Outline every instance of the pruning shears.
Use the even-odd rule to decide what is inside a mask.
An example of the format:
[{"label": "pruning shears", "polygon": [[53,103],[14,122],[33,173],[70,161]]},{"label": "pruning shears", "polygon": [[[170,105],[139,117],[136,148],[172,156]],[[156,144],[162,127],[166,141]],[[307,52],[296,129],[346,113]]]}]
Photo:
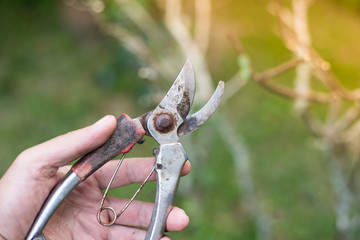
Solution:
[{"label": "pruning shears", "polygon": [[[194,99],[195,91],[195,74],[191,61],[187,60],[175,81],[168,92],[155,109],[134,119],[123,113],[117,120],[117,127],[109,139],[97,149],[85,155],[74,164],[71,169],[55,187],[43,205],[26,238],[28,240],[46,239],[42,232],[47,223],[58,207],[70,192],[78,185],[107,162],[120,154],[129,152],[136,143],[142,143],[145,135],[152,137],[158,142],[159,146],[154,150],[155,160],[153,169],[143,184],[147,181],[152,173],[156,171],[156,198],[150,225],[145,240],[159,240],[163,235],[167,216],[173,202],[178,185],[182,168],[188,158],[185,151],[180,142],[179,137],[195,130],[205,123],[213,114],[220,103],[224,88],[224,83],[220,81],[213,95],[203,108],[194,114],[188,115]],[[105,192],[97,215],[99,223],[105,226],[111,226],[127,206],[118,215],[112,207],[103,207],[105,197],[116,172],[115,172]],[[114,219],[110,222],[102,222],[100,215],[103,210],[113,211]],[[120,168],[121,161],[116,169]],[[134,199],[132,198],[128,204]]]}]

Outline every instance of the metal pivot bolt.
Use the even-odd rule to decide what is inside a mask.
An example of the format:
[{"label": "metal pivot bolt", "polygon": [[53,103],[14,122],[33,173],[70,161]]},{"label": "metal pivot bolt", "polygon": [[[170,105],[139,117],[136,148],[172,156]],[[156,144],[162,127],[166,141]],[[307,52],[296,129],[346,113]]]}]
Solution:
[{"label": "metal pivot bolt", "polygon": [[156,116],[155,121],[155,126],[158,131],[165,133],[171,130],[174,126],[174,122],[173,117],[166,113],[163,113]]}]

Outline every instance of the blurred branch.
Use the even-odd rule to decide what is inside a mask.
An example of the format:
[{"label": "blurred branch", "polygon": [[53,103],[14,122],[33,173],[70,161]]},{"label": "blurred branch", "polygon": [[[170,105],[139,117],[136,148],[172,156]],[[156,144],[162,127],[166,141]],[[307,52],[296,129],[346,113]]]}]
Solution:
[{"label": "blurred branch", "polygon": [[200,47],[199,48],[203,55],[205,55],[207,51],[209,43],[210,36],[211,22],[211,4],[210,0],[196,0],[195,3],[195,12],[196,10],[195,18],[196,16],[195,23],[195,37],[196,45]]},{"label": "blurred branch", "polygon": [[[166,0],[165,23],[169,32],[171,33],[182,50],[185,56],[187,56],[191,59],[197,70],[197,78],[196,78],[198,85],[202,87],[197,90],[197,98],[199,102],[203,103],[208,100],[213,89],[210,72],[208,70],[205,57],[201,50],[200,45],[196,44],[196,42],[192,37],[189,31],[183,21],[181,2],[181,0]],[[201,16],[202,22],[209,25],[208,27],[204,26],[201,29],[205,29],[210,28],[210,14],[205,14]],[[201,3],[209,6],[202,6],[206,9],[211,9],[211,2],[203,0]],[[199,30],[201,27],[197,27],[198,33],[197,31],[198,41],[200,32],[202,32],[206,34],[209,34],[209,31],[205,31]],[[209,38],[209,35],[203,37],[204,38]],[[205,43],[206,47],[208,39]],[[200,10],[196,12],[199,14]]]},{"label": "blurred branch", "polygon": [[[320,102],[329,102],[331,98],[328,94],[317,92],[299,92],[292,89],[275,83],[271,81],[271,79],[283,73],[292,69],[302,63],[306,60],[303,58],[296,58],[281,64],[277,66],[267,70],[261,73],[255,71],[253,66],[251,64],[250,68],[252,72],[252,78],[257,82],[272,91],[286,97],[294,99],[303,98],[313,101]],[[230,39],[233,45],[239,56],[247,55],[244,49],[239,42],[234,40],[234,38],[230,36]],[[237,89],[232,90],[233,94],[237,93]]]},{"label": "blurred branch", "polygon": [[[296,71],[302,74],[306,73],[306,72],[303,66],[307,66],[302,58],[297,58],[284,63],[280,65],[265,71],[261,73],[254,72],[253,79],[265,87],[274,92],[279,94],[296,100],[300,99],[308,101],[308,100],[318,102],[329,102],[332,98],[327,94],[313,91],[309,91],[305,84],[299,84],[303,82],[298,78],[296,86],[297,86],[295,90],[291,88],[272,82],[271,79],[295,67],[297,69],[301,66],[303,67]],[[302,85],[301,87],[297,85]]]},{"label": "blurred branch", "polygon": [[[165,79],[171,79],[174,73],[171,70],[177,67],[176,62],[172,61],[172,56],[168,56],[167,54],[156,52],[148,45],[158,43],[160,48],[163,41],[161,39],[165,37],[162,28],[144,8],[138,1],[116,0],[116,2],[121,10],[129,19],[147,38],[140,38],[141,34],[136,34],[141,41],[143,42],[143,46],[145,46],[151,54],[147,56],[147,63],[159,74]],[[141,55],[134,54],[138,57],[143,56]],[[126,44],[130,44],[129,40]],[[115,24],[118,26],[120,24]]]},{"label": "blurred branch", "polygon": [[235,49],[239,54],[238,55],[238,63],[240,67],[239,71],[228,81],[227,81],[222,102],[226,102],[233,96],[239,92],[248,82],[250,78],[253,71],[250,59],[246,53],[245,52],[240,42],[236,41],[235,38],[232,33],[228,33],[228,37]]},{"label": "blurred branch", "polygon": [[[293,26],[295,34],[298,40],[296,45],[294,54],[299,58],[305,58],[309,55],[308,52],[309,46],[311,45],[311,41],[308,28],[307,13],[309,2],[302,0],[292,0],[293,10]],[[308,107],[309,103],[308,99],[306,97],[310,91],[310,87],[309,87],[311,75],[312,67],[309,62],[305,62],[300,64],[296,67],[295,90],[298,96],[295,100],[295,108],[298,112],[302,113],[306,111]]]},{"label": "blurred branch", "polygon": [[338,133],[346,131],[348,127],[352,125],[358,119],[360,115],[360,106],[357,104],[353,105],[355,106],[348,108],[345,113],[337,119],[337,121],[333,123],[331,127],[334,129],[334,132]]},{"label": "blurred branch", "polygon": [[344,174],[344,170],[342,165],[344,164],[344,160],[338,157],[334,148],[331,143],[328,143],[323,150],[326,163],[327,163],[329,174],[329,179],[334,192],[337,199],[337,203],[335,208],[336,216],[337,239],[346,240],[350,239],[350,233],[351,211],[351,207],[354,201],[353,191],[349,188],[347,178]]},{"label": "blurred branch", "polygon": [[[282,65],[277,66],[265,71],[262,73],[257,73],[255,72],[253,77],[254,77],[257,82],[261,83],[269,80],[270,79],[275,77],[287,71],[292,69],[302,63],[304,63],[304,59],[302,58],[297,58],[289,61],[281,64]],[[308,94],[303,94],[304,96]]]},{"label": "blurred branch", "polygon": [[243,79],[242,79],[239,72],[238,72],[229,80],[227,81],[226,86],[223,97],[222,98],[222,103],[226,103],[231,97],[238,93],[238,91],[244,87],[247,83],[248,82]]},{"label": "blurred branch", "polygon": [[251,168],[250,164],[251,160],[248,152],[246,147],[242,140],[233,128],[225,118],[220,115],[215,117],[219,123],[222,127],[219,129],[219,133],[226,145],[231,146],[229,149],[234,161],[234,165],[236,173],[239,190],[242,193],[244,205],[246,209],[251,216],[257,226],[256,239],[261,240],[270,240],[272,235],[271,230],[271,222],[269,218],[260,210],[260,205],[257,199],[251,173]]},{"label": "blurred branch", "polygon": [[[336,200],[335,208],[338,239],[350,239],[352,229],[360,224],[351,225],[351,215],[355,215],[354,219],[359,219],[360,210],[352,206],[354,204],[353,197],[359,195],[359,189],[352,187],[358,169],[360,152],[354,146],[358,146],[360,135],[360,115],[359,98],[360,88],[350,91],[343,87],[340,82],[330,71],[330,64],[324,60],[312,47],[308,24],[308,9],[313,1],[292,0],[292,11],[276,2],[272,2],[269,8],[272,13],[277,16],[280,22],[280,27],[285,46],[294,54],[295,58],[261,73],[256,72],[252,66],[252,78],[258,83],[277,94],[294,99],[295,103],[294,108],[304,120],[308,127],[323,144],[323,150],[328,167],[329,177]],[[296,70],[293,88],[275,83],[272,79],[293,68]],[[318,116],[310,112],[314,102],[323,103],[327,110],[327,114],[324,121]],[[310,83],[314,78],[326,87],[326,91],[318,92]],[[239,55],[246,55],[244,49],[237,42],[232,41],[235,49]],[[355,164],[349,159],[351,155],[355,160]],[[352,209],[357,209],[353,214]],[[345,101],[349,102],[343,105]]]},{"label": "blurred branch", "polygon": [[309,130],[317,137],[321,139],[323,135],[324,136],[326,129],[324,128],[322,123],[315,117],[313,115],[309,109],[308,111],[304,112],[301,116]]}]

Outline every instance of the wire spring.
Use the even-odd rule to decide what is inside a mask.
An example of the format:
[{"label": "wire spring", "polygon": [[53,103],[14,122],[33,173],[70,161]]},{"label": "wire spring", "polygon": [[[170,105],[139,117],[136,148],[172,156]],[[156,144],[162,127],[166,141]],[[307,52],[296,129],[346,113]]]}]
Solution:
[{"label": "wire spring", "polygon": [[[110,206],[106,207],[103,206],[107,196],[108,192],[115,177],[124,159],[126,154],[124,153],[119,161],[111,178],[103,195],[97,214],[97,221],[103,226],[109,226],[113,225],[116,221],[125,211],[130,205],[141,190],[148,181],[151,176],[155,170],[155,165],[152,169],[140,186],[137,190],[132,197],[122,209],[118,214],[114,208]],[[107,210],[112,212],[114,217],[111,221],[107,222],[103,222],[101,219],[101,212],[105,210]]]}]

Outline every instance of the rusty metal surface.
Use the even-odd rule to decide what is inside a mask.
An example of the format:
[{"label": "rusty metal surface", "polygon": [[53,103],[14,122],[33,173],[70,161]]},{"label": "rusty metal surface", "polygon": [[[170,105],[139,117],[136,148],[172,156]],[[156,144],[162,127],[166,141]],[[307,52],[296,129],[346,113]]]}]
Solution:
[{"label": "rusty metal surface", "polygon": [[135,121],[125,114],[122,114],[117,120],[117,126],[115,130],[111,136],[102,146],[95,150],[83,156],[77,163],[73,165],[72,169],[82,181],[83,181],[95,171],[108,161],[112,159],[122,153],[126,153],[130,151],[133,146],[145,135],[145,130],[135,122]]},{"label": "rusty metal surface", "polygon": [[[190,110],[191,106],[193,102],[195,91],[195,75],[193,67],[190,61],[188,59],[184,65],[175,81],[165,96],[159,104],[148,117],[147,128],[151,136],[160,144],[168,143],[178,141],[177,129],[183,122],[185,118],[188,114]],[[157,117],[162,115],[167,114],[173,117],[173,128],[165,133],[158,131],[156,125],[156,121]]]},{"label": "rusty metal surface", "polygon": [[220,104],[224,89],[224,82],[220,81],[214,93],[210,99],[202,109],[201,109],[197,112],[191,115],[187,116],[183,124],[179,127],[178,131],[178,135],[181,136],[191,132],[195,130],[205,123],[214,113],[219,105]]},{"label": "rusty metal surface", "polygon": [[175,126],[175,121],[173,116],[169,114],[163,113],[154,117],[154,125],[157,131],[161,132],[162,133],[167,133],[173,130]]}]

